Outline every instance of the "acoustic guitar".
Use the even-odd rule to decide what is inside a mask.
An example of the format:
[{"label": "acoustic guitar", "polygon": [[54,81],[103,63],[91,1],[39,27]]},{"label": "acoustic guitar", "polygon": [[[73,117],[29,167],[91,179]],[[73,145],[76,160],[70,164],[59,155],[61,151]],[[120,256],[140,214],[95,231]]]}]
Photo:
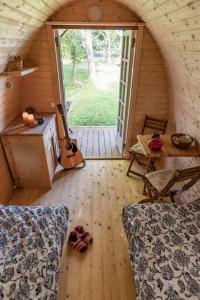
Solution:
[{"label": "acoustic guitar", "polygon": [[61,165],[62,165],[64,169],[71,169],[81,164],[85,165],[85,161],[80,151],[77,146],[77,140],[75,139],[71,139],[68,132],[67,122],[66,121],[62,104],[58,104],[57,107],[62,119],[63,123],[64,130],[65,134],[65,138],[61,139]]}]

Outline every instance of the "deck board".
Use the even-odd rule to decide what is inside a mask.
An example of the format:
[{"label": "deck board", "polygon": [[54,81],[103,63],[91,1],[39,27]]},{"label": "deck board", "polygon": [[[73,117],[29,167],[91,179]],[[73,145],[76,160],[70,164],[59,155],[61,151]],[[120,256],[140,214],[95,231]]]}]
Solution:
[{"label": "deck board", "polygon": [[121,156],[116,145],[115,137],[116,133],[116,127],[71,127],[71,128],[73,132],[73,138],[77,138],[78,144],[79,147],[82,153],[85,158],[121,158]]},{"label": "deck board", "polygon": [[99,143],[98,132],[98,128],[94,128],[94,129],[93,133],[94,131],[93,146],[93,156],[95,157],[99,157],[100,153],[99,148]]}]

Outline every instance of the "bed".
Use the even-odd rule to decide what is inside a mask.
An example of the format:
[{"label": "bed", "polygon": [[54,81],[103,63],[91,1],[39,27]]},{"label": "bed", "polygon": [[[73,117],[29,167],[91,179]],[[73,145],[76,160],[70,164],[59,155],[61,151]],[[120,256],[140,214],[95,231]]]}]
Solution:
[{"label": "bed", "polygon": [[122,219],[126,234],[128,239],[130,260],[135,277],[137,299],[153,300],[155,299],[166,300],[200,299],[200,199],[192,203],[180,205],[159,203],[149,204],[132,205],[126,204],[123,210]]},{"label": "bed", "polygon": [[33,207],[11,206],[0,206],[0,299],[19,300],[31,299],[36,300],[56,299],[57,291],[57,286],[59,270],[59,264],[67,232],[68,210],[65,206],[60,205],[58,206],[37,206]]}]

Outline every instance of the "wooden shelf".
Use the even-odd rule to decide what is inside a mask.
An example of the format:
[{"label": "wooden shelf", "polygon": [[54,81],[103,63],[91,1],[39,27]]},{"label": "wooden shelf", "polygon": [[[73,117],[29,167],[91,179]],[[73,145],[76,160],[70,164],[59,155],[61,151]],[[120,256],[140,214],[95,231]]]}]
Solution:
[{"label": "wooden shelf", "polygon": [[5,72],[1,73],[1,76],[10,76],[8,77],[13,76],[25,76],[34,72],[38,70],[38,67],[34,67],[30,68],[26,68],[21,71],[15,71]]}]

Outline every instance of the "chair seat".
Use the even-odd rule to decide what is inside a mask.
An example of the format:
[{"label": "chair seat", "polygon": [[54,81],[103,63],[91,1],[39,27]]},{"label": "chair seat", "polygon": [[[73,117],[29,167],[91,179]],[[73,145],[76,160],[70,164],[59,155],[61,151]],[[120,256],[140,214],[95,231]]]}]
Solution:
[{"label": "chair seat", "polygon": [[[159,192],[160,192],[165,188],[168,183],[172,178],[175,172],[175,170],[168,169],[164,169],[164,170],[157,171],[145,174],[145,177],[154,188]],[[180,181],[182,182],[177,182],[171,187],[170,191],[177,191],[182,190],[183,186],[189,181]]]},{"label": "chair seat", "polygon": [[135,144],[129,149],[130,154],[131,153],[135,153],[139,154],[144,155],[144,153],[141,147],[139,142]]}]

